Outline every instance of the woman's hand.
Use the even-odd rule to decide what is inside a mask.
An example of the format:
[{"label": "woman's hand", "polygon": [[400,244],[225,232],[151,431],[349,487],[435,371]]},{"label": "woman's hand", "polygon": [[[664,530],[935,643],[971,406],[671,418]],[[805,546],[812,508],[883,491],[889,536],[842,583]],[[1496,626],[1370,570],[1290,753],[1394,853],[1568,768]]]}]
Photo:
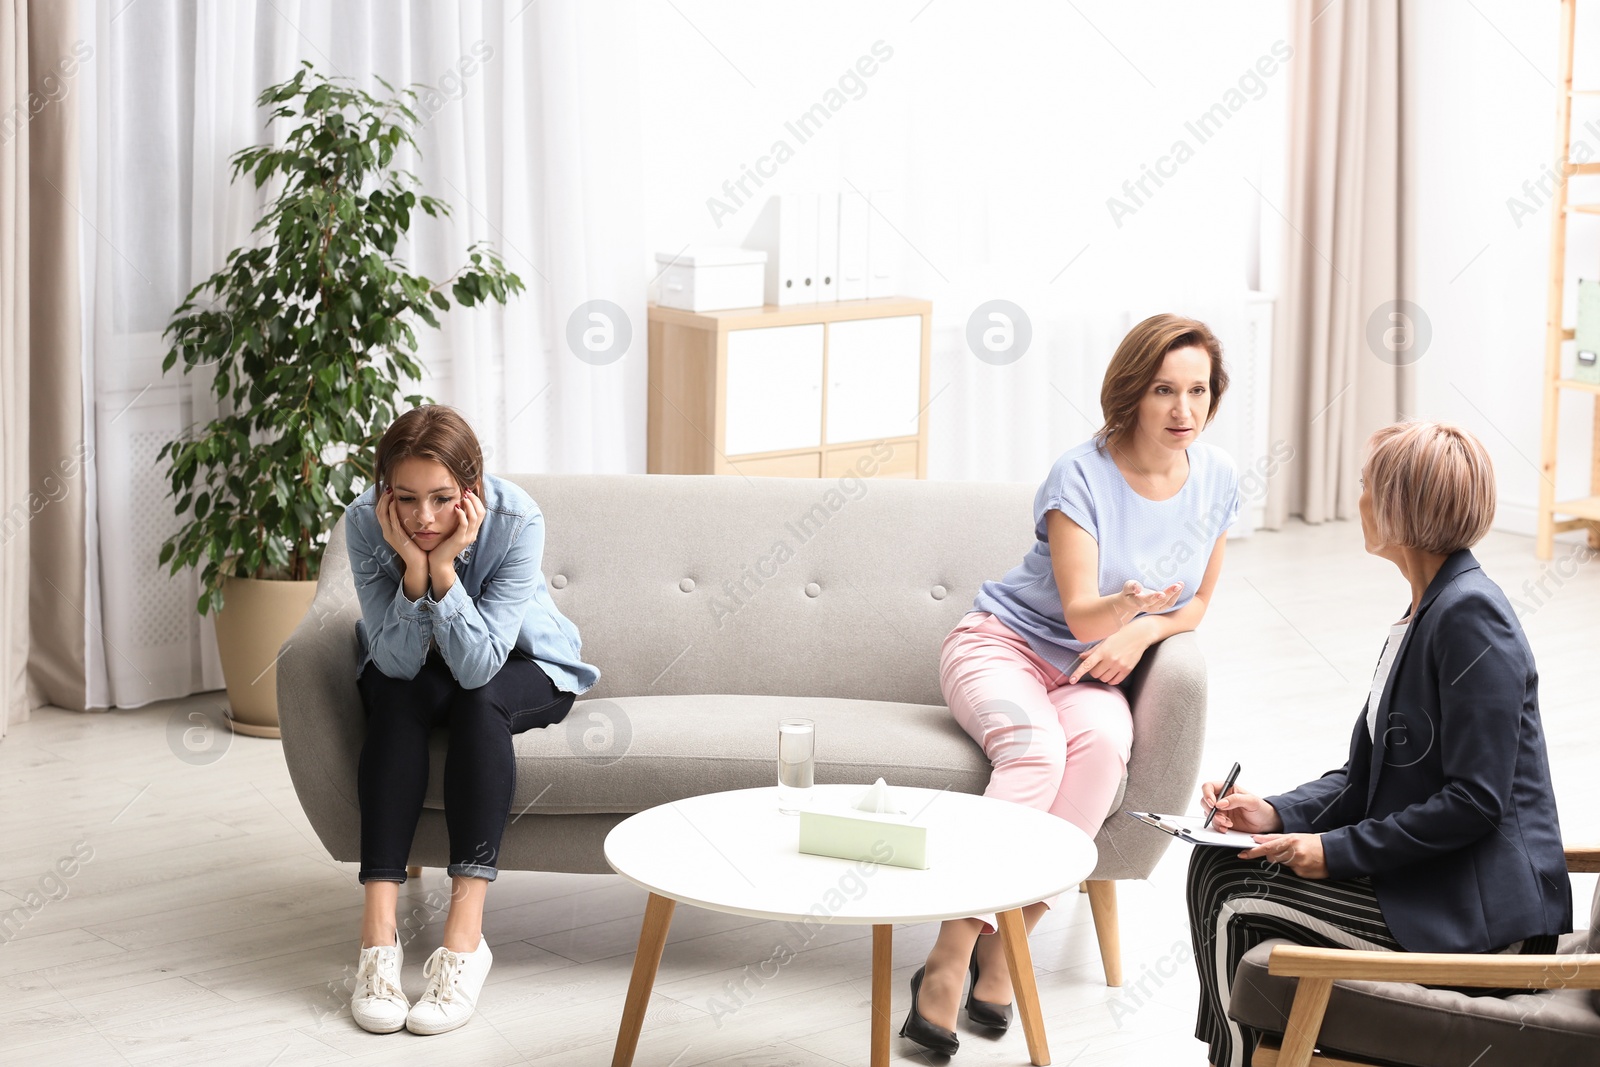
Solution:
[{"label": "woman's hand", "polygon": [[1257,847],[1240,853],[1239,859],[1262,859],[1287,867],[1302,878],[1313,879],[1326,879],[1328,872],[1320,834],[1295,833],[1256,835]]},{"label": "woman's hand", "polygon": [[428,553],[428,564],[431,568],[452,571],[455,558],[464,549],[475,542],[487,511],[479,499],[470,489],[465,489],[456,507],[461,513],[454,531]]},{"label": "woman's hand", "polygon": [[1214,807],[1217,811],[1211,825],[1220,830],[1232,830],[1249,834],[1275,834],[1283,829],[1282,821],[1273,806],[1260,797],[1236,788],[1219,800],[1217,796],[1224,782],[1205,782],[1201,789],[1202,801],[1208,811]]},{"label": "woman's hand", "polygon": [[1175,604],[1183,588],[1183,583],[1179,582],[1159,590],[1147,590],[1138,580],[1129,579],[1121,590],[1122,609],[1119,613],[1125,620],[1132,618],[1139,613],[1156,614],[1163,612]]},{"label": "woman's hand", "polygon": [[1086,674],[1099,681],[1113,685],[1121,683],[1138,663],[1151,642],[1143,627],[1130,623],[1083,653],[1068,680],[1075,684]]},{"label": "woman's hand", "polygon": [[399,509],[391,488],[385,487],[377,502],[376,510],[385,542],[398,554],[403,563],[403,569],[406,574],[419,575],[426,573],[428,564],[428,552],[416,543],[405,530],[399,513]]}]

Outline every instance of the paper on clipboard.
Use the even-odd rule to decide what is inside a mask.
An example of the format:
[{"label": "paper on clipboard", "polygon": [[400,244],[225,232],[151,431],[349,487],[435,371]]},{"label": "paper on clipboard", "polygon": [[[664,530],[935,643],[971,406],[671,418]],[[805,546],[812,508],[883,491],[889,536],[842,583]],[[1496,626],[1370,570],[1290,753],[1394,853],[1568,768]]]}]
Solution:
[{"label": "paper on clipboard", "polygon": [[1191,844],[1247,849],[1255,848],[1257,844],[1251,834],[1235,831],[1221,831],[1202,828],[1204,818],[1196,816],[1168,815],[1144,812],[1128,811],[1129,816]]}]

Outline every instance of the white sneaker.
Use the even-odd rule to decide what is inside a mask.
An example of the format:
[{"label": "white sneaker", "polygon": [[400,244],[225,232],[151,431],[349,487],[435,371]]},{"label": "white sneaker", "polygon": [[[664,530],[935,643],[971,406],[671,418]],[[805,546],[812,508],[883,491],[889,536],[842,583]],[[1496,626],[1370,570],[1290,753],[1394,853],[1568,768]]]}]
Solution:
[{"label": "white sneaker", "polygon": [[465,954],[453,952],[441,946],[429,958],[424,966],[424,975],[430,979],[424,993],[406,1015],[405,1026],[413,1034],[432,1035],[450,1031],[466,1023],[473,1013],[492,961],[492,954],[486,941],[480,937],[480,943],[473,952]]},{"label": "white sneaker", "polygon": [[370,947],[361,949],[351,1007],[353,1019],[366,1031],[382,1034],[396,1032],[405,1026],[409,1004],[401,988],[400,975],[403,959],[403,951],[397,941],[395,945]]}]

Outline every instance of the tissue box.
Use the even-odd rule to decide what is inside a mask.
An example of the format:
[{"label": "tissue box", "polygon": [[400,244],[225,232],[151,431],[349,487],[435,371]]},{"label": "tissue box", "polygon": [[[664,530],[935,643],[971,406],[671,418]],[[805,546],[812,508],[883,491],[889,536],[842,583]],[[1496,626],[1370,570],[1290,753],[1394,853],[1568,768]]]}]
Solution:
[{"label": "tissue box", "polygon": [[804,810],[800,813],[799,851],[808,854],[879,863],[919,870],[928,869],[927,827],[909,822],[905,814],[879,814],[845,808],[833,810]]},{"label": "tissue box", "polygon": [[658,302],[661,306],[697,312],[762,306],[763,302],[766,252],[734,247],[689,247],[678,253],[658,253],[656,259],[661,268]]}]

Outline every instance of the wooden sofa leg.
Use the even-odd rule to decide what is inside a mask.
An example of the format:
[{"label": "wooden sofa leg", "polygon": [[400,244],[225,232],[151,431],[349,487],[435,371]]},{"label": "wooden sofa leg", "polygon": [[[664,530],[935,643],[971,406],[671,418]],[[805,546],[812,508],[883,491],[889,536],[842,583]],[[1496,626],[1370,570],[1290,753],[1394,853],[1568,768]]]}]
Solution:
[{"label": "wooden sofa leg", "polygon": [[420,877],[422,873],[422,867],[420,866],[412,865],[407,867],[407,873],[408,877]]},{"label": "wooden sofa leg", "polygon": [[1116,890],[1116,882],[1108,880],[1091,880],[1086,883],[1107,984],[1110,987],[1120,987],[1123,981]]}]

